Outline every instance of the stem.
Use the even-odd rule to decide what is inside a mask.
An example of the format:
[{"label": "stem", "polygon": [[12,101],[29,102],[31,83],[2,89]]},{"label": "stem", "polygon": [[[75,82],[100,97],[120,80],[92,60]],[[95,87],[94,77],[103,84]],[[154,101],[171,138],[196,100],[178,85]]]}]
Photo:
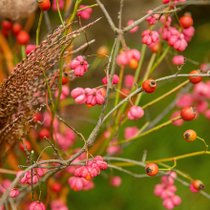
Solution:
[{"label": "stem", "polygon": [[129,139],[120,141],[116,144],[119,144],[128,143],[128,142],[136,140],[139,138],[149,134],[162,128],[165,127],[170,124],[174,121],[180,119],[180,116],[178,116],[165,122],[157,126],[152,128],[149,130],[144,132],[139,135],[137,135]]},{"label": "stem", "polygon": [[64,22],[62,17],[59,5],[59,1],[58,3],[59,0],[56,0],[56,5],[59,17],[60,20],[63,26],[64,26]]},{"label": "stem", "polygon": [[181,155],[172,157],[159,159],[155,160],[148,160],[147,163],[152,163],[150,162],[154,163],[157,163],[168,162],[176,160],[176,161],[182,159],[188,158],[191,157],[205,154],[210,155],[210,151],[197,151],[199,152],[195,152]]},{"label": "stem", "polygon": [[164,50],[164,51],[158,59],[157,62],[153,65],[151,69],[151,73],[156,69],[163,60],[169,51],[170,47],[171,46],[167,46]]},{"label": "stem", "polygon": [[208,150],[208,146],[205,140],[202,138],[198,136],[197,135],[197,139],[198,139],[203,142],[203,143],[205,146],[205,150],[206,152]]},{"label": "stem", "polygon": [[179,85],[168,92],[167,92],[154,100],[148,103],[143,106],[142,105],[142,109],[145,109],[149,107],[150,106],[151,106],[156,103],[168,96],[170,96],[170,95],[178,90],[190,82],[187,80],[185,81]]},{"label": "stem", "polygon": [[[151,71],[151,69],[156,57],[156,54],[152,54],[152,55],[147,68],[143,78],[143,82],[144,81],[148,78]],[[136,105],[138,105],[141,99],[142,93],[140,93],[137,97],[135,104]]]},{"label": "stem", "polygon": [[41,25],[43,17],[43,11],[41,11],[40,14],[39,21],[38,19],[38,24],[36,32],[36,44],[38,47],[39,43],[39,37]]},{"label": "stem", "polygon": [[25,50],[25,46],[23,45],[21,45],[21,55],[23,60],[26,56]]}]

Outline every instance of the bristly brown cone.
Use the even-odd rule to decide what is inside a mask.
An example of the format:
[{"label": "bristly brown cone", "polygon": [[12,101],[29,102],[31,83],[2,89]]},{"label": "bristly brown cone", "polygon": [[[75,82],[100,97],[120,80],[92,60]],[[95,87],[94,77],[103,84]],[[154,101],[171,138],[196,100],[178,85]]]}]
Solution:
[{"label": "bristly brown cone", "polygon": [[70,25],[60,26],[52,33],[48,35],[46,39],[32,52],[14,68],[14,71],[4,83],[0,87],[0,146],[1,150],[5,148],[5,144],[13,144],[24,135],[27,131],[27,129],[33,120],[32,121],[33,114],[37,108],[44,104],[43,103],[46,91],[45,79],[43,76],[43,71],[44,71],[49,80],[54,70],[52,67],[59,61],[62,55],[62,49],[65,49],[72,43],[73,39],[80,35],[80,33],[98,21],[99,19],[77,30],[73,31],[69,33],[66,33],[70,27]]}]

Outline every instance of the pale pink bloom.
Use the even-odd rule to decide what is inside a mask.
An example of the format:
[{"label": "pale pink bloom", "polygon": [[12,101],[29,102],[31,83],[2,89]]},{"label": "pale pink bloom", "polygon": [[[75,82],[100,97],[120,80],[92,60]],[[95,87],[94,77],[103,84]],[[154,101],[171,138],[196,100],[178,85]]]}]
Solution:
[{"label": "pale pink bloom", "polygon": [[177,55],[173,57],[172,62],[174,65],[183,65],[185,63],[185,59],[184,56],[180,55]]},{"label": "pale pink bloom", "polygon": [[176,104],[177,106],[183,108],[183,107],[187,107],[192,106],[193,102],[193,98],[191,94],[187,93],[185,94],[184,94],[179,97],[178,98]]},{"label": "pale pink bloom", "polygon": [[58,5],[60,10],[64,9],[64,0],[53,0],[52,5],[52,10],[54,11],[58,11],[57,5],[57,1],[58,1]]},{"label": "pale pink bloom", "polygon": [[68,210],[68,208],[65,203],[61,200],[55,200],[51,202],[51,210]]},{"label": "pale pink bloom", "polygon": [[147,21],[149,25],[154,25],[158,20],[160,16],[159,14],[152,14],[154,12],[152,10],[148,10],[147,13],[147,14],[151,14],[152,15],[148,17],[147,16],[146,21]]},{"label": "pale pink bloom", "polygon": [[142,43],[148,45],[148,46],[156,43],[159,41],[159,33],[156,31],[149,30],[145,30],[144,32],[143,30],[142,37]]},{"label": "pale pink bloom", "polygon": [[195,30],[193,26],[190,27],[185,29],[184,28],[182,32],[184,35],[184,37],[187,42],[190,42],[193,36],[194,36]]},{"label": "pale pink bloom", "polygon": [[131,89],[133,87],[134,83],[134,76],[130,74],[126,74],[128,75],[125,75],[124,80],[124,86],[127,88]]},{"label": "pale pink bloom", "polygon": [[14,198],[18,196],[20,193],[18,189],[17,188],[13,188],[12,190],[11,188],[10,195],[9,193],[10,198]]},{"label": "pale pink bloom", "polygon": [[113,178],[112,176],[110,182],[113,187],[119,187],[121,185],[122,181],[121,177],[119,176],[114,176]]},{"label": "pale pink bloom", "polygon": [[159,197],[161,197],[161,196],[164,191],[164,185],[160,184],[156,184],[153,192],[154,194],[155,195]]},{"label": "pale pink bloom", "polygon": [[25,51],[27,55],[31,53],[36,47],[36,45],[30,44],[28,46],[27,44]]},{"label": "pale pink bloom", "polygon": [[[119,76],[116,74],[114,74],[112,80],[112,84],[118,84],[119,82]],[[107,84],[108,83],[106,75],[102,80],[103,85],[104,84]]]},{"label": "pale pink bloom", "polygon": [[[134,33],[139,30],[137,29],[140,27],[136,26],[132,28],[129,32],[132,33]],[[128,26],[134,23],[134,20],[129,20],[127,23]]]},{"label": "pale pink bloom", "polygon": [[143,117],[144,115],[144,110],[139,106],[132,106],[129,110],[127,114],[128,119],[133,120],[137,120]]},{"label": "pale pink bloom", "polygon": [[76,76],[80,77],[84,75],[84,74],[88,69],[88,63],[83,56],[80,55],[78,56],[72,60],[70,64],[70,68],[74,71],[75,76]]},{"label": "pale pink bloom", "polygon": [[124,137],[125,139],[129,139],[133,137],[138,133],[139,129],[137,127],[133,126],[134,127],[126,127],[124,131]]},{"label": "pale pink bloom", "polygon": [[46,210],[46,208],[44,204],[42,202],[38,201],[36,201],[32,202],[29,206],[29,210]]},{"label": "pale pink bloom", "polygon": [[82,19],[87,20],[90,18],[93,11],[93,9],[89,7],[87,6],[89,5],[80,5],[79,10],[81,10],[77,12],[77,15],[82,18]]},{"label": "pale pink bloom", "polygon": [[[176,126],[180,126],[185,122],[181,119],[179,119],[172,122],[172,124]],[[175,112],[171,115],[170,119],[172,119],[176,117],[180,116],[180,111],[177,111]]]}]

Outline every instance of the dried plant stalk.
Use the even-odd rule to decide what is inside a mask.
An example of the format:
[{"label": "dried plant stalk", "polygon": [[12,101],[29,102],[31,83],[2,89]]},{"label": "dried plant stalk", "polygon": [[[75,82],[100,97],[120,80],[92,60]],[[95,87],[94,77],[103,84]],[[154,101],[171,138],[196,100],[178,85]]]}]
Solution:
[{"label": "dried plant stalk", "polygon": [[33,114],[36,108],[44,103],[44,99],[46,92],[46,86],[45,79],[43,76],[43,70],[49,81],[54,74],[55,68],[52,67],[60,60],[63,53],[62,51],[68,47],[76,37],[80,35],[85,29],[96,23],[99,19],[79,29],[72,32],[68,32],[71,25],[60,26],[52,33],[48,35],[46,39],[32,52],[14,68],[14,71],[4,83],[0,87],[0,147],[3,148],[6,143],[12,144],[15,143],[18,138],[21,138],[24,132],[27,132],[27,128],[31,123]]}]

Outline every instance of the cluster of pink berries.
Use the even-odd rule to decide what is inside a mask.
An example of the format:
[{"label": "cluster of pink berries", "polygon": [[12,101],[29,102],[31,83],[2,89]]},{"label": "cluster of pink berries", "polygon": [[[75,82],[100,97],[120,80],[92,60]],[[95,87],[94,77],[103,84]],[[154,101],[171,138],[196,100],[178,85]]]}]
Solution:
[{"label": "cluster of pink berries", "polygon": [[106,170],[108,167],[108,165],[101,156],[97,156],[92,160],[88,161],[86,165],[84,166],[78,167],[74,172],[74,176],[69,178],[68,182],[70,186],[74,191],[87,190],[92,189],[94,185],[92,181],[92,179],[100,174],[101,170]]},{"label": "cluster of pink berries", "polygon": [[[210,82],[208,81],[206,82],[201,82],[195,85],[192,92],[190,93],[186,93],[178,96],[177,103],[176,101],[176,106],[179,108],[185,109],[188,107],[189,107],[193,106],[194,108],[197,112],[197,114],[202,114],[208,119],[210,119],[210,110],[209,106],[210,94]],[[178,120],[173,123],[173,124],[177,126],[181,126],[182,125],[184,121],[181,119]],[[172,116],[174,117],[179,115],[180,113],[180,111],[175,111]]]},{"label": "cluster of pink berries", "polygon": [[31,203],[30,204],[28,208],[28,210],[46,210],[46,208],[44,204],[45,203],[43,203],[39,201],[34,201]]},{"label": "cluster of pink berries", "polygon": [[75,102],[79,104],[87,104],[89,106],[101,105],[104,104],[105,100],[105,90],[103,88],[99,89],[93,88],[83,88],[79,87],[72,90],[71,93],[72,98],[74,98]]},{"label": "cluster of pink berries", "polygon": [[140,59],[141,55],[139,51],[135,49],[131,49],[127,50],[121,51],[119,55],[117,56],[116,61],[119,66],[124,66],[129,65],[130,68],[136,69],[138,65],[138,63]]},{"label": "cluster of pink berries", "polygon": [[80,77],[84,75],[84,74],[88,69],[88,63],[85,59],[84,56],[79,55],[70,62],[70,67],[74,72],[75,76]]},{"label": "cluster of pink berries", "polygon": [[176,173],[174,172],[169,172],[168,174],[162,177],[162,181],[161,184],[157,184],[154,189],[154,194],[159,197],[163,200],[163,205],[165,208],[170,210],[175,208],[176,206],[180,205],[182,201],[180,197],[174,193],[177,191],[175,184],[174,186],[174,180],[176,177]]},{"label": "cluster of pink berries", "polygon": [[[41,177],[43,177],[45,174],[45,170],[41,168],[35,168],[34,167],[33,172],[29,171],[26,172],[20,180],[20,183],[23,184],[27,184],[29,185],[33,183],[34,184],[38,183]],[[22,171],[21,171],[19,172],[18,172],[17,176],[22,176]]]}]

